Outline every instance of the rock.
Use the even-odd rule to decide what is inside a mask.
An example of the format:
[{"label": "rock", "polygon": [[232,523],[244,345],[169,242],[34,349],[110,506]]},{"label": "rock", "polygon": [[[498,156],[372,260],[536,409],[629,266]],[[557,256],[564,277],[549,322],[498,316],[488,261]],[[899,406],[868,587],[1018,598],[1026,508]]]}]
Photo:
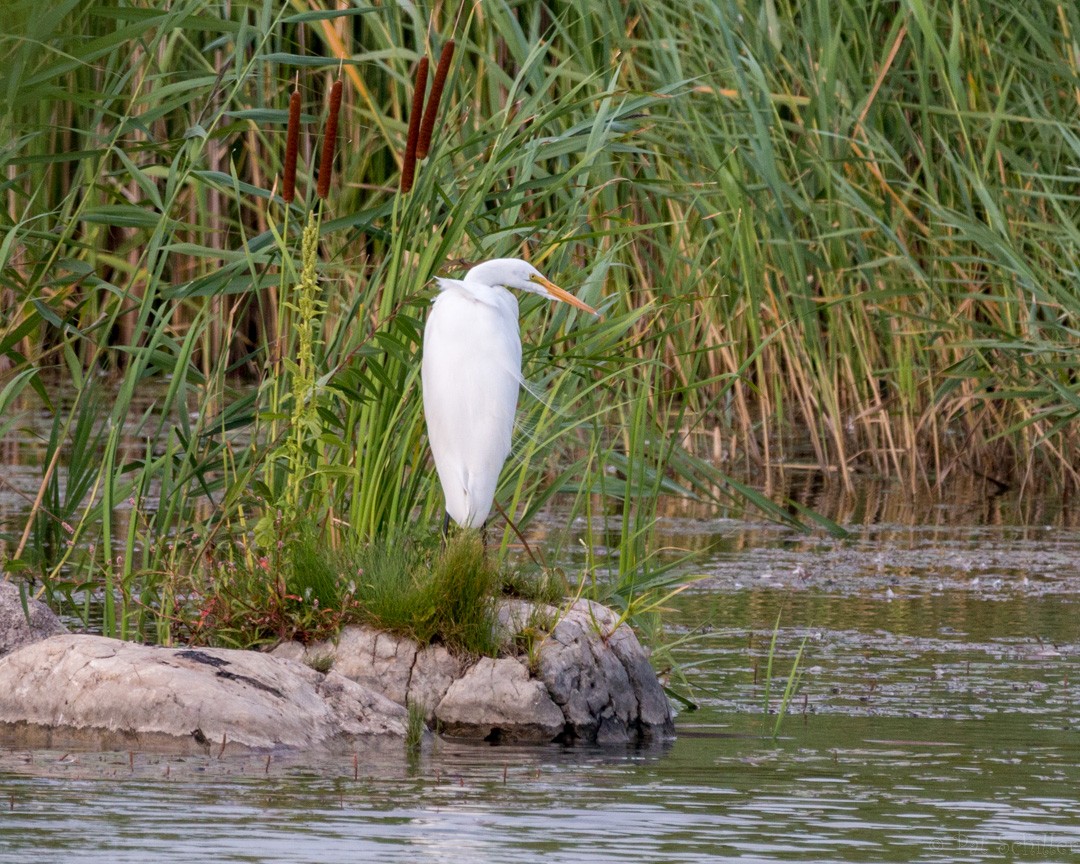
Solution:
[{"label": "rock", "polygon": [[[637,724],[642,738],[665,737],[674,734],[674,715],[669,701],[643,648],[631,628],[624,624],[616,628],[606,641],[607,646],[621,662],[626,671],[637,702]],[[600,606],[609,616],[614,617],[610,610]],[[586,603],[591,601],[578,601]]]},{"label": "rock", "polygon": [[531,646],[530,659],[537,663],[539,676],[531,679],[523,657],[483,658],[471,666],[439,645],[421,648],[410,639],[362,627],[345,628],[336,642],[319,643],[305,650],[297,643],[274,650],[313,663],[315,657],[332,657],[332,669],[402,705],[421,705],[428,723],[435,721],[448,735],[478,740],[527,741],[577,740],[600,743],[628,743],[667,737],[674,733],[673,712],[646,654],[630,627],[621,623],[613,611],[590,601],[579,601],[563,612],[551,606],[512,599],[499,602],[495,624],[498,641],[509,654],[522,648],[521,643]]},{"label": "rock", "polygon": [[281,660],[286,660],[303,663],[307,655],[306,647],[302,643],[295,641],[284,642],[275,647],[269,654],[274,657]]},{"label": "rock", "polygon": [[522,599],[509,598],[500,600],[496,608],[495,633],[498,644],[506,649],[513,649],[516,636],[531,631],[549,630],[558,619],[558,610],[553,606],[545,604],[536,604]]},{"label": "rock", "polygon": [[67,630],[54,613],[43,603],[31,597],[27,597],[27,609],[24,613],[19,587],[13,583],[0,578],[0,657],[18,648]]},{"label": "rock", "polygon": [[661,738],[674,732],[672,709],[635,634],[610,609],[582,600],[566,610],[520,600],[501,600],[497,609],[496,632],[506,654],[528,654],[468,661],[437,644],[421,648],[413,640],[364,627],[346,627],[336,641],[309,646],[286,642],[270,654],[220,649],[169,649],[68,633],[45,604],[29,600],[26,618],[16,585],[0,581],[0,739],[11,746],[93,747],[215,753],[222,749],[316,748],[406,735],[407,705],[420,705],[428,722],[436,722],[448,735],[476,740],[546,742],[554,740],[612,743]]},{"label": "rock", "polygon": [[435,710],[435,718],[446,735],[498,742],[549,742],[559,736],[565,724],[563,713],[553,701],[542,683],[530,678],[528,670],[517,660],[508,658],[496,659],[486,657],[481,659],[453,683]]},{"label": "rock", "polygon": [[333,659],[332,668],[341,675],[375,690],[400,705],[406,705],[410,675],[417,653],[417,645],[411,640],[379,631],[369,627],[346,627],[335,642],[325,642],[310,646],[304,658],[329,654]]},{"label": "rock", "polygon": [[674,733],[673,711],[643,649],[631,629],[620,622],[612,611],[591,601],[580,600],[562,615],[549,636],[539,647],[540,675],[553,699],[566,715],[568,734],[575,738],[598,743],[617,743],[668,736]]},{"label": "rock", "polygon": [[286,656],[312,664],[317,657],[328,657],[334,671],[383,695],[400,705],[416,704],[423,708],[428,723],[433,719],[435,706],[440,702],[454,680],[461,677],[464,667],[463,662],[439,644],[421,649],[412,639],[379,631],[369,627],[346,627],[336,641],[320,642],[305,649],[297,643],[285,643],[274,650],[274,656]]},{"label": "rock", "polygon": [[304,665],[252,651],[150,647],[96,636],[57,635],[24,647],[0,659],[0,734],[10,746],[89,746],[104,749],[147,749],[186,753],[242,749],[309,748],[350,745],[378,736],[405,736],[407,719],[406,709],[337,673],[321,674]]},{"label": "rock", "polygon": [[435,709],[443,699],[454,681],[461,678],[465,667],[463,662],[441,645],[433,645],[418,651],[411,675],[408,690],[410,704],[416,704],[424,710],[426,721],[430,723],[435,718]]}]

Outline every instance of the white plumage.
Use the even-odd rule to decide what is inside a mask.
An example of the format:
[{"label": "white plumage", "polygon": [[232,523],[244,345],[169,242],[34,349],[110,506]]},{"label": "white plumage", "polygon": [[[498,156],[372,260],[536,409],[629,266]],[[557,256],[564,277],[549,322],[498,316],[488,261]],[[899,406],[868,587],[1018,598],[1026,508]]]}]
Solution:
[{"label": "white plumage", "polygon": [[490,514],[501,468],[508,457],[519,389],[522,381],[517,299],[507,288],[528,291],[596,314],[596,310],[547,280],[529,263],[519,259],[496,259],[474,266],[462,280],[437,278],[440,294],[436,297],[424,331],[424,347],[421,373],[425,414],[430,444],[446,503],[445,510],[458,525],[481,528]]}]

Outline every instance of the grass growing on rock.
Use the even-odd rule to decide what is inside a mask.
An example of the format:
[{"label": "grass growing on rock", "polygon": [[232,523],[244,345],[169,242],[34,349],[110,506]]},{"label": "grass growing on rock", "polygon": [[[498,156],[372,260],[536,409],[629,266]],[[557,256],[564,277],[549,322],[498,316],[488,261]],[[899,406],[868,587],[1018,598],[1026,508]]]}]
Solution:
[{"label": "grass growing on rock", "polygon": [[428,568],[423,561],[390,573],[385,563],[393,558],[384,554],[387,547],[379,543],[366,547],[360,557],[357,594],[364,621],[379,628],[409,636],[422,645],[437,641],[474,654],[494,654],[498,649],[493,630],[493,604],[500,585],[499,572],[487,557],[479,533],[463,531],[452,536],[444,549],[436,553]]},{"label": "grass growing on rock", "polygon": [[570,592],[565,573],[560,569],[546,567],[535,571],[517,568],[505,569],[501,574],[500,586],[502,594],[542,604],[556,605],[562,602]]},{"label": "grass growing on rock", "polygon": [[[472,655],[496,655],[499,649],[494,630],[494,603],[504,592],[503,576],[487,554],[477,531],[456,532],[444,547],[433,548],[434,542],[375,542],[344,553],[322,548],[311,531],[300,531],[296,537],[283,542],[281,553],[273,562],[266,556],[229,554],[228,559],[206,567],[187,589],[187,614],[179,617],[178,640],[249,647],[293,639],[308,642],[331,637],[345,624],[363,624],[408,637],[423,645],[439,642],[456,651]],[[255,567],[243,566],[243,559],[250,558]]]}]

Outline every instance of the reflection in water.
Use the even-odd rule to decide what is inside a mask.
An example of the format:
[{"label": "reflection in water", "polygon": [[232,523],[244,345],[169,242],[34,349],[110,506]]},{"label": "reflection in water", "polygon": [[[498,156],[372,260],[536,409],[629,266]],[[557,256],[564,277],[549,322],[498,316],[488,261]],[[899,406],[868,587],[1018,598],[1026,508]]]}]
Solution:
[{"label": "reflection in water", "polygon": [[[264,775],[262,763],[190,764],[167,773],[160,762],[140,758],[132,774],[128,758],[66,757],[68,768],[0,780],[7,811],[0,822],[0,846],[24,861],[58,861],[70,856],[96,861],[143,861],[157,857],[228,861],[600,861],[830,860],[937,861],[982,860],[987,852],[1009,845],[1014,860],[1038,843],[1045,847],[1033,860],[1066,860],[1080,848],[1080,813],[1069,780],[1076,780],[1075,755],[1057,733],[1032,732],[1017,718],[999,717],[973,724],[874,718],[838,718],[827,724],[812,721],[776,742],[745,733],[728,737],[685,737],[666,754],[552,748],[529,751],[443,745],[409,772],[398,763],[367,765],[354,777],[351,761],[278,767]],[[746,715],[712,715],[710,722],[749,733]],[[89,769],[75,759],[97,759]]]}]

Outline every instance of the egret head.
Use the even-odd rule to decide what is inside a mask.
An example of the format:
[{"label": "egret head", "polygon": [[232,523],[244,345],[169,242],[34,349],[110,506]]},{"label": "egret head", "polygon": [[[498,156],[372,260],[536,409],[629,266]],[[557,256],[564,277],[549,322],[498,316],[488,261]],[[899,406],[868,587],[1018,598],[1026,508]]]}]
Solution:
[{"label": "egret head", "polygon": [[531,264],[521,259],[504,258],[490,260],[477,265],[469,270],[465,278],[465,282],[488,286],[520,290],[538,294],[548,299],[565,302],[577,308],[592,314],[598,314],[596,310],[573,295],[553,283],[545,277]]}]

